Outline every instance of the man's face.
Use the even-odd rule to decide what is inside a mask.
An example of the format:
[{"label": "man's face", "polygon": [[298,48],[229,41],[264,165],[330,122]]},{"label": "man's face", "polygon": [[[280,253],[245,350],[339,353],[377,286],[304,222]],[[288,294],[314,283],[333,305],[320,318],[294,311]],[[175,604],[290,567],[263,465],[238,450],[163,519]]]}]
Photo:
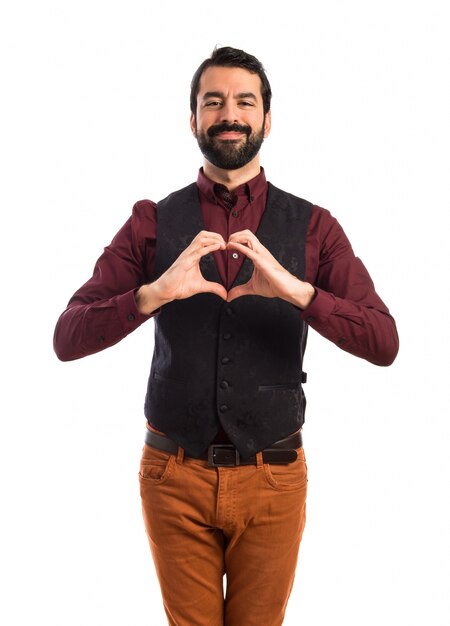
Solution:
[{"label": "man's face", "polygon": [[201,75],[196,115],[191,114],[191,129],[205,158],[216,167],[227,170],[239,169],[251,161],[258,153],[264,139],[270,132],[270,113],[264,115],[261,87],[261,81],[258,75],[241,68],[217,67],[210,67]]}]

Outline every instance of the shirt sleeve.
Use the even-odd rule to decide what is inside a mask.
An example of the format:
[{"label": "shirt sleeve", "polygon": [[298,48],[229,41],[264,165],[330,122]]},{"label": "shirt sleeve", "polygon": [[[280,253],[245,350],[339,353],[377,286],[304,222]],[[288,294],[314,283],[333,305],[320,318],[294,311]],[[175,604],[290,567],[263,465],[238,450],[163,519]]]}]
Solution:
[{"label": "shirt sleeve", "polygon": [[96,262],[92,276],[71,298],[66,309],[57,322],[54,334],[54,349],[59,359],[65,361],[77,359],[100,351],[117,343],[151,317],[158,313],[158,309],[150,315],[141,315],[137,309],[134,296],[135,291],[142,285],[151,281],[153,277],[156,239],[156,205],[148,199],[135,203],[131,216],[115,236],[111,243]]},{"label": "shirt sleeve", "polygon": [[367,270],[360,259],[354,255],[351,245],[342,228],[337,221],[327,210],[314,206],[310,222],[307,239],[306,264],[306,280],[316,287],[316,296],[308,308],[301,313],[302,318],[315,330],[342,349],[356,356],[363,358],[376,365],[387,366],[393,362],[399,350],[399,341],[395,322],[387,307],[376,292],[373,282]]}]

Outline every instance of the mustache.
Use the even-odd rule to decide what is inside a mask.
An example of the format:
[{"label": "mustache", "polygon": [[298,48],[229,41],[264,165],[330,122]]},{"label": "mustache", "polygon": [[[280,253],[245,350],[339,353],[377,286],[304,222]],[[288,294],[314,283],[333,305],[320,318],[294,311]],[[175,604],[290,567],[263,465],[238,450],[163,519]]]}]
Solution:
[{"label": "mustache", "polygon": [[248,138],[251,133],[251,127],[246,125],[234,124],[220,123],[222,124],[217,124],[212,126],[208,128],[207,133],[208,137],[213,137],[223,132],[238,132],[245,133]]}]

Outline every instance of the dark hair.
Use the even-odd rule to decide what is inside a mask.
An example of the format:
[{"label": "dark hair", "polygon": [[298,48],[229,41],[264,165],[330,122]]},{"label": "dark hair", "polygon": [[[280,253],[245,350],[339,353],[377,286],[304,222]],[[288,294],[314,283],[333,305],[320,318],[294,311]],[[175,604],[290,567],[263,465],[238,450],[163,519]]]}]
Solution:
[{"label": "dark hair", "polygon": [[252,73],[258,74],[262,82],[261,91],[263,101],[264,115],[270,110],[270,105],[272,93],[271,89],[264,67],[258,59],[242,50],[230,47],[216,47],[213,52],[210,58],[204,60],[195,73],[191,83],[190,104],[192,113],[196,116],[197,100],[201,76],[206,69],[212,66],[227,67],[237,67],[245,69]]}]

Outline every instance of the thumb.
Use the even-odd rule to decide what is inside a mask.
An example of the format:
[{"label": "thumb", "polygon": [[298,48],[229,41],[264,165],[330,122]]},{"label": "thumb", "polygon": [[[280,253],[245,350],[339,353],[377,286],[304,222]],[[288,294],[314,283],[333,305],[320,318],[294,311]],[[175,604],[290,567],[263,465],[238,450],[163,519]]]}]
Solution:
[{"label": "thumb", "polygon": [[250,286],[250,283],[245,283],[244,285],[240,285],[232,288],[228,293],[227,300],[229,302],[239,297],[246,295],[252,295],[253,291]]},{"label": "thumb", "polygon": [[227,300],[227,292],[223,285],[215,282],[209,281],[204,281],[202,292],[208,292],[220,296],[223,300]]}]

